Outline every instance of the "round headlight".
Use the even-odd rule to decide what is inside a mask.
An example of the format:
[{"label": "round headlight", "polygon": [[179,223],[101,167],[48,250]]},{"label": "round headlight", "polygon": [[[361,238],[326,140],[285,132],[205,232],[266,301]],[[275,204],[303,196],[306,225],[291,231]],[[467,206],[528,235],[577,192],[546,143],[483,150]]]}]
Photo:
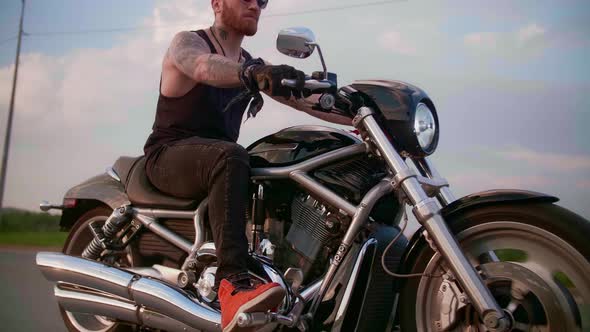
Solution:
[{"label": "round headlight", "polygon": [[422,149],[425,151],[430,151],[435,140],[437,128],[435,118],[431,110],[423,103],[419,103],[416,109],[414,120],[414,132]]}]

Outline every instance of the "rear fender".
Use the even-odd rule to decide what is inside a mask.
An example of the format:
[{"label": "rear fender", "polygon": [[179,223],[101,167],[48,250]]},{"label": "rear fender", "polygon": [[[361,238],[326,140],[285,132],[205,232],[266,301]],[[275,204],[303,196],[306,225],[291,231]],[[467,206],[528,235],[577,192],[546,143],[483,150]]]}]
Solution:
[{"label": "rear fender", "polygon": [[64,199],[76,199],[76,205],[74,208],[64,209],[60,223],[61,229],[69,229],[78,218],[82,214],[89,209],[100,205],[104,205],[114,209],[126,204],[130,204],[129,200],[122,183],[114,179],[110,176],[106,174],[102,174],[91,178],[84,182],[72,188],[64,195]]},{"label": "rear fender", "polygon": [[[503,189],[505,190],[491,190],[471,194],[461,198],[453,202],[441,210],[441,214],[446,221],[452,232],[457,228],[457,218],[451,218],[457,214],[471,209],[475,209],[494,204],[519,203],[554,203],[560,200],[556,197],[532,191]],[[424,231],[424,227],[421,228],[415,232],[410,241],[406,251],[403,256],[401,266],[402,268],[411,266],[412,260],[415,255],[425,241]]]}]

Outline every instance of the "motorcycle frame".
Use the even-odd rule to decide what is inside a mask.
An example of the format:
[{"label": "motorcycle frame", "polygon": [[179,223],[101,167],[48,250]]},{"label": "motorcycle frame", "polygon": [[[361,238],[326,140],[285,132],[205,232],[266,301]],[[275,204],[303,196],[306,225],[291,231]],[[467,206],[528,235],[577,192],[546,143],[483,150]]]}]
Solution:
[{"label": "motorcycle frame", "polygon": [[[343,214],[353,218],[332,261],[328,270],[319,284],[314,284],[313,289],[315,294],[308,315],[313,316],[330,285],[340,265],[358,234],[369,221],[369,216],[376,202],[382,197],[394,191],[404,196],[413,208],[413,213],[420,224],[425,228],[439,252],[447,262],[453,274],[465,291],[488,327],[500,327],[503,312],[475,270],[464,255],[441,215],[441,208],[456,200],[447,184],[427,157],[415,159],[414,163],[420,175],[411,168],[395,149],[377,122],[374,111],[368,107],[361,107],[353,121],[354,126],[369,137],[371,143],[357,144],[341,148],[290,166],[251,169],[251,181],[278,180],[290,179],[308,191],[315,198],[333,206]],[[392,173],[370,189],[357,206],[352,204],[311,177],[308,173],[323,166],[365,153],[375,153],[382,157]],[[207,198],[194,211],[190,211],[138,208],[133,208],[133,218],[137,220],[145,227],[167,241],[189,254],[183,266],[183,271],[190,260],[195,258],[199,249],[205,244],[205,215],[207,207]],[[169,218],[193,220],[196,234],[194,244],[160,224],[157,219]]]}]

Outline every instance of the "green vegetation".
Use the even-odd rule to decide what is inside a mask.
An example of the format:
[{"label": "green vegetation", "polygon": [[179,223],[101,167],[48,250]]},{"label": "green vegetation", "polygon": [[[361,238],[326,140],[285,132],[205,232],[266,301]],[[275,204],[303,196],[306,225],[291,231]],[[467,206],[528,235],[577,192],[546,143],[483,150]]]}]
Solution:
[{"label": "green vegetation", "polygon": [[0,222],[0,245],[46,246],[58,247],[62,246],[67,236],[66,232],[60,232],[59,221],[60,217],[53,215],[22,210],[6,208],[1,211]]},{"label": "green vegetation", "polygon": [[0,245],[13,245],[49,247],[62,247],[68,234],[65,232],[0,232]]}]

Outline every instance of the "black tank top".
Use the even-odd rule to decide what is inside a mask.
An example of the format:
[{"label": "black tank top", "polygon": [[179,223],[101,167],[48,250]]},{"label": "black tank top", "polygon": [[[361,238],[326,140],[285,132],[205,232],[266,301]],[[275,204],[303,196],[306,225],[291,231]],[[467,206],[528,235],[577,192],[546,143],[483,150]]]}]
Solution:
[{"label": "black tank top", "polygon": [[[230,108],[224,112],[223,111],[231,100],[243,91],[243,88],[218,88],[202,84],[198,84],[182,97],[165,97],[160,90],[155,119],[151,134],[148,138],[143,151],[147,155],[162,145],[171,143],[175,141],[195,136],[218,139],[236,142],[238,138],[243,115],[248,104],[249,100],[236,103]],[[212,55],[217,53],[211,41],[203,30],[194,31],[206,41],[210,48]],[[247,60],[251,59],[250,54],[242,49],[242,53]]]}]

